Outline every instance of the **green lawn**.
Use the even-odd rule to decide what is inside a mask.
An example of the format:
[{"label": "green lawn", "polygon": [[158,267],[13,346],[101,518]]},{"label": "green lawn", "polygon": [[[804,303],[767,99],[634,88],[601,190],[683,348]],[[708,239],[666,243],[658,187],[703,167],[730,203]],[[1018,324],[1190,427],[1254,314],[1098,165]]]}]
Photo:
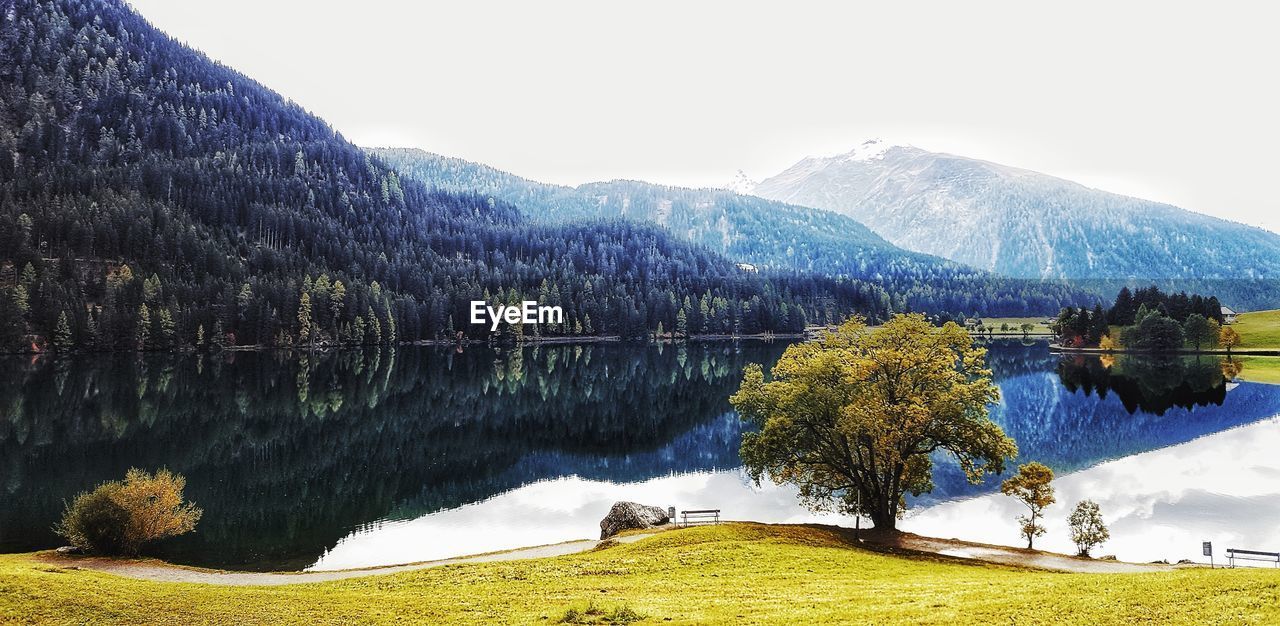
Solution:
[{"label": "green lawn", "polygon": [[846,533],[832,528],[733,524],[667,532],[637,543],[552,559],[471,564],[325,583],[279,587],[221,587],[138,581],[90,571],[51,568],[29,555],[0,555],[0,623],[107,624],[240,624],[437,623],[515,624],[604,623],[607,618],[656,624],[831,624],[1259,624],[1280,622],[1280,572],[1269,569],[1209,570],[1200,568],[1147,574],[1064,574],[964,563],[943,558],[887,555],[852,547]]},{"label": "green lawn", "polygon": [[1280,349],[1280,310],[1270,310],[1238,314],[1236,322],[1232,326],[1241,337],[1239,348],[1260,349]]},{"label": "green lawn", "polygon": [[[1032,334],[1047,334],[1052,332],[1050,327],[1043,323],[1045,316],[1038,317],[985,317],[981,318],[986,328],[994,329],[994,334],[1022,334],[1021,325],[1024,323],[1029,323],[1033,325]],[[1004,331],[1000,330],[1002,324],[1008,324],[1010,330]]]}]

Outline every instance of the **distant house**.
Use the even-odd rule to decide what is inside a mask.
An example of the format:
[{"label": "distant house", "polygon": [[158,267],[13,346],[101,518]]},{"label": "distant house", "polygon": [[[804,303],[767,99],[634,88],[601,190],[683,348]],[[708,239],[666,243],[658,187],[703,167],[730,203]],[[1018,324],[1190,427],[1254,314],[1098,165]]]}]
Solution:
[{"label": "distant house", "polygon": [[1223,320],[1223,324],[1233,324],[1236,319],[1236,312],[1230,308],[1226,306],[1221,306],[1221,313]]},{"label": "distant house", "polygon": [[758,271],[758,269],[755,265],[748,263],[737,263],[737,268],[742,271],[747,272],[751,272],[753,273]]}]

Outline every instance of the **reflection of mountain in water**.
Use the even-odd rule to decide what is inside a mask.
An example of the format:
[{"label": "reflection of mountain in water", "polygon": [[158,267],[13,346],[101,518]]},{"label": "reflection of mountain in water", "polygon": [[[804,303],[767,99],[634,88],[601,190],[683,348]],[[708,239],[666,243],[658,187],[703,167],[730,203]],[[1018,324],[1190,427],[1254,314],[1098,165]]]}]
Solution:
[{"label": "reflection of mountain in water", "polygon": [[[0,550],[26,550],[58,545],[50,530],[66,499],[103,480],[121,477],[128,467],[168,467],[188,476],[188,495],[207,511],[196,533],[161,546],[160,555],[181,562],[236,568],[305,567],[352,530],[379,520],[412,518],[484,499],[535,481],[571,475],[614,482],[633,482],[666,474],[736,467],[742,426],[727,404],[748,361],[772,366],[785,345],[746,342],[655,346],[609,345],[528,347],[517,350],[414,348],[301,357],[246,352],[212,357],[103,355],[72,359],[0,359],[0,366]],[[1059,360],[1043,343],[992,342],[988,359],[1003,394],[993,416],[1019,444],[1022,460],[1040,460],[1062,472],[1177,443],[1280,413],[1280,387],[1244,383],[1227,392],[1217,362],[1120,360],[1107,369],[1096,358]],[[952,464],[938,463],[935,491],[915,500],[929,502],[994,490],[1000,479],[969,487]]]},{"label": "reflection of mountain in water", "polygon": [[536,480],[576,473],[615,480],[638,480],[664,473],[736,466],[739,429],[726,403],[746,362],[775,362],[784,345],[745,343],[650,347],[610,345],[531,347],[499,353],[487,349],[449,350],[421,348],[288,359],[269,354],[242,353],[216,358],[107,355],[74,360],[9,361],[0,394],[7,418],[0,426],[0,482],[8,505],[0,513],[0,549],[17,550],[57,545],[49,529],[67,497],[133,467],[168,467],[188,476],[188,495],[207,511],[196,534],[163,545],[162,556],[184,562],[227,567],[302,567],[354,527],[388,517],[405,518],[478,500]]},{"label": "reflection of mountain in water", "polygon": [[[1228,392],[1219,358],[1158,359],[1121,355],[1109,369],[1097,356],[1058,356],[1048,353],[1043,344],[1031,347],[998,341],[990,346],[989,359],[1003,398],[991,415],[1018,444],[1020,452],[1016,463],[1037,459],[1060,473],[1086,468],[1101,462],[1185,442],[1209,434],[1280,414],[1280,386],[1241,383]],[[922,504],[961,496],[994,491],[1003,477],[989,477],[983,485],[968,485],[955,464],[940,462],[935,473],[936,490],[914,500]]]}]

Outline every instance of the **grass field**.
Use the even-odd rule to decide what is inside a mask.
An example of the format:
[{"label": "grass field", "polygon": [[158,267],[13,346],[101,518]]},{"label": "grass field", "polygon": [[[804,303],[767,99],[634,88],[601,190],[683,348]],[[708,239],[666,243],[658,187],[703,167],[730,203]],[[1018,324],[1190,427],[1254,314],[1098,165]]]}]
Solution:
[{"label": "grass field", "polygon": [[[994,334],[1013,334],[1022,335],[1021,326],[1024,323],[1029,323],[1033,325],[1032,334],[1048,334],[1052,332],[1048,325],[1043,323],[1045,316],[1038,317],[987,317],[981,318],[985,327],[994,329]],[[1008,324],[1009,331],[1001,331],[1001,324]]]},{"label": "grass field", "polygon": [[1280,349],[1280,310],[1269,310],[1238,314],[1236,322],[1232,326],[1241,337],[1241,344],[1237,347],[1249,349]]},{"label": "grass field", "polygon": [[846,533],[832,528],[732,524],[667,532],[634,544],[617,545],[593,552],[550,559],[460,565],[335,582],[277,587],[223,587],[138,581],[91,571],[53,568],[32,555],[0,555],[0,623],[157,624],[517,623],[776,624],[848,623],[865,624],[1259,624],[1280,622],[1280,572],[1267,569],[1213,570],[1198,568],[1143,574],[1063,574],[968,563],[937,557],[887,555],[853,547]]}]

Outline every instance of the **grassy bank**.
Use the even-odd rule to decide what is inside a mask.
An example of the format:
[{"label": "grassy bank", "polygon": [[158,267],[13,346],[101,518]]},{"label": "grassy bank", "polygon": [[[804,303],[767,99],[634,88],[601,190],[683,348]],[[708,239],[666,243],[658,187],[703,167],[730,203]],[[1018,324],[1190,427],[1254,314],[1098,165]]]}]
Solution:
[{"label": "grassy bank", "polygon": [[1242,338],[1239,348],[1252,349],[1280,349],[1280,310],[1269,310],[1238,314],[1236,321],[1232,326]]},{"label": "grassy bank", "polygon": [[[1239,314],[1233,327],[1241,337],[1241,342],[1237,349],[1280,349],[1280,310],[1268,310]],[[1280,357],[1256,357],[1242,356],[1237,358],[1244,366],[1239,375],[1242,380],[1272,384],[1280,384]]]},{"label": "grassy bank", "polygon": [[[1021,327],[1024,323],[1031,324],[1033,328],[1028,333],[1033,336],[1053,334],[1050,326],[1044,323],[1045,316],[1038,317],[985,317],[981,318],[986,329],[992,329],[995,336],[1019,336],[1023,334]],[[1008,330],[1001,331],[1001,325],[1007,325]],[[989,334],[984,331],[983,335]]]},{"label": "grassy bank", "polygon": [[1063,574],[966,563],[943,558],[887,555],[853,547],[844,532],[828,528],[732,524],[668,532],[637,543],[552,559],[473,564],[317,584],[274,587],[225,587],[137,581],[91,571],[51,568],[32,555],[0,555],[0,623],[178,624],[455,623],[598,623],[777,623],[1095,624],[1164,623],[1275,623],[1280,620],[1280,571],[1188,569],[1148,574]]}]

